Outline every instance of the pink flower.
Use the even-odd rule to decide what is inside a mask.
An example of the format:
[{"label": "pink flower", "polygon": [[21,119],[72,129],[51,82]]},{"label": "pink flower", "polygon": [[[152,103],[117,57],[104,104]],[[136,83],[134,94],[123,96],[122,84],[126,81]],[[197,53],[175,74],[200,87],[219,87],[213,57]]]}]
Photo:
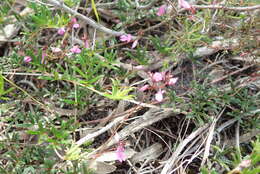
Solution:
[{"label": "pink flower", "polygon": [[76,29],[80,27],[81,26],[77,23],[77,19],[76,18],[72,18],[71,21],[72,25],[73,23],[72,28]]},{"label": "pink flower", "polygon": [[76,45],[77,46],[73,46],[70,50],[71,52],[77,54],[81,53],[81,49]]},{"label": "pink flower", "polygon": [[123,143],[119,142],[117,148],[116,153],[117,159],[121,162],[122,162],[126,160],[126,157],[124,145]]},{"label": "pink flower", "polygon": [[120,41],[129,43],[132,39],[132,35],[131,34],[127,34],[125,35],[121,35],[120,37]]},{"label": "pink flower", "polygon": [[74,25],[73,23],[73,28],[76,29],[80,27],[81,26],[77,23],[75,23]]},{"label": "pink flower", "polygon": [[191,9],[191,5],[186,1],[184,0],[178,0],[179,5],[181,8],[190,9]]},{"label": "pink flower", "polygon": [[166,12],[166,5],[161,5],[163,6],[160,6],[156,14],[159,16],[161,16],[165,14]]},{"label": "pink flower", "polygon": [[135,40],[132,45],[132,49],[136,47],[138,43],[138,40]]},{"label": "pink flower", "polygon": [[173,86],[174,85],[175,85],[178,79],[179,78],[170,78],[168,82],[167,81],[167,85]]},{"label": "pink flower", "polygon": [[51,47],[52,52],[57,53],[62,51],[60,48],[56,47]]},{"label": "pink flower", "polygon": [[157,72],[152,75],[152,80],[156,82],[162,81],[164,78],[164,73],[161,73]]},{"label": "pink flower", "polygon": [[27,63],[31,62],[32,60],[33,59],[29,56],[25,56],[24,58],[24,62]]},{"label": "pink flower", "polygon": [[178,1],[180,8],[188,9],[189,10],[194,14],[195,12],[195,8],[190,5],[187,1],[183,0],[178,0]]},{"label": "pink flower", "polygon": [[71,21],[73,23],[77,23],[77,19],[76,18],[72,18]]},{"label": "pink flower", "polygon": [[143,86],[139,89],[139,91],[143,92],[147,90],[149,87],[149,85],[147,84]]},{"label": "pink flower", "polygon": [[57,33],[60,35],[64,35],[65,31],[65,28],[59,28]]},{"label": "pink flower", "polygon": [[166,91],[159,90],[155,95],[155,100],[159,102],[162,102],[163,100],[163,93]]}]

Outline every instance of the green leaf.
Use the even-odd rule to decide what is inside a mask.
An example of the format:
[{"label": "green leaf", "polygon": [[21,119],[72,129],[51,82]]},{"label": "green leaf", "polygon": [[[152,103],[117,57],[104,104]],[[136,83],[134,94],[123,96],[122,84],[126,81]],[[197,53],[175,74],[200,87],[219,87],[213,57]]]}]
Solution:
[{"label": "green leaf", "polygon": [[67,160],[75,160],[79,159],[81,151],[80,147],[73,145],[75,146],[73,146],[67,151],[64,159]]},{"label": "green leaf", "polygon": [[41,132],[40,131],[28,130],[27,133],[33,135],[40,135]]},{"label": "green leaf", "polygon": [[106,97],[113,100],[128,100],[133,99],[134,96],[133,95],[129,95],[127,94],[135,88],[129,87],[120,87],[119,82],[116,80],[112,79],[113,86],[112,87],[112,92],[109,92],[102,94]]},{"label": "green leaf", "polygon": [[25,168],[22,174],[35,174],[36,172],[36,170],[31,166],[26,168]]},{"label": "green leaf", "polygon": [[99,17],[95,3],[95,1],[93,0],[91,0],[91,5],[93,10],[98,22],[99,22]]}]

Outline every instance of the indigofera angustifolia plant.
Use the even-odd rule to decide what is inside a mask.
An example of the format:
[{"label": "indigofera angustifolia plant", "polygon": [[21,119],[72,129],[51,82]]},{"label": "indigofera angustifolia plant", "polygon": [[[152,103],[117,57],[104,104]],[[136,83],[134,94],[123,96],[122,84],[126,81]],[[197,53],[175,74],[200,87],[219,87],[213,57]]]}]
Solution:
[{"label": "indigofera angustifolia plant", "polygon": [[178,80],[178,77],[174,77],[174,76],[167,72],[157,72],[153,73],[149,72],[148,75],[149,73],[150,80],[152,84],[150,85],[146,84],[138,90],[143,92],[147,90],[154,90],[158,92],[155,95],[155,100],[159,102],[162,102],[163,100],[163,94],[167,91],[165,90],[167,86],[174,86]]}]

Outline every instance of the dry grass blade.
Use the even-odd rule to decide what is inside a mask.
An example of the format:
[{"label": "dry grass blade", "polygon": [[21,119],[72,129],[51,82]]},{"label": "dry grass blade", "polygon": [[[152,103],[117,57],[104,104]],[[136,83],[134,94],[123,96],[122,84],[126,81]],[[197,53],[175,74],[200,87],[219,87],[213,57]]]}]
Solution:
[{"label": "dry grass blade", "polygon": [[118,124],[123,121],[125,116],[120,116],[122,117],[119,117],[115,119],[104,127],[97,131],[82,138],[76,142],[76,145],[80,146],[81,145],[88,141],[92,140],[91,139],[96,137],[105,132],[109,130],[114,126]]},{"label": "dry grass blade", "polygon": [[258,148],[260,141],[259,132],[260,94],[259,23],[260,5],[253,1],[180,1],[108,0],[104,1],[68,0],[5,0],[0,2],[0,68],[0,165],[0,173],[92,173],[92,168],[96,173],[179,174],[204,173],[241,173],[248,169],[248,174],[257,169],[254,157],[259,161]]},{"label": "dry grass blade", "polygon": [[158,143],[155,143],[150,146],[144,149],[140,152],[136,153],[132,158],[133,163],[134,163],[146,160],[146,159],[150,160],[154,160],[163,152],[162,145]]},{"label": "dry grass blade", "polygon": [[210,44],[212,45],[197,48],[195,52],[193,54],[194,57],[202,57],[211,55],[219,51],[220,50],[226,50],[233,49],[239,47],[239,39],[235,38],[231,38],[231,39],[222,40],[214,41]]},{"label": "dry grass blade", "polygon": [[[166,111],[162,109],[150,109],[140,118],[133,122],[122,130],[118,132],[119,137],[120,137],[123,139],[131,134],[132,134],[148,126],[161,120],[174,115],[175,113],[171,111]],[[117,140],[113,138],[107,143],[107,147],[109,147],[117,143]]]},{"label": "dry grass blade", "polygon": [[72,9],[67,6],[62,2],[61,2],[54,0],[48,0],[48,2],[52,4],[56,7],[60,8],[69,13],[78,17],[91,26],[97,29],[98,30],[102,31],[108,34],[116,36],[120,36],[126,34],[123,32],[118,32],[105,27],[97,23],[93,20],[92,19],[85,16]]},{"label": "dry grass blade", "polygon": [[173,166],[176,161],[176,160],[179,156],[181,152],[189,142],[190,142],[204,131],[208,128],[209,124],[205,124],[205,125],[199,128],[195,131],[192,133],[186,138],[181,142],[180,143],[170,158],[170,159],[167,160],[165,165],[161,172],[161,174],[168,174],[173,167]]},{"label": "dry grass blade", "polygon": [[216,124],[218,120],[222,115],[226,108],[224,108],[219,114],[216,119],[215,117],[209,129],[209,132],[205,146],[205,149],[201,164],[201,167],[204,166],[205,163],[209,155],[211,142],[212,142],[214,134]]}]

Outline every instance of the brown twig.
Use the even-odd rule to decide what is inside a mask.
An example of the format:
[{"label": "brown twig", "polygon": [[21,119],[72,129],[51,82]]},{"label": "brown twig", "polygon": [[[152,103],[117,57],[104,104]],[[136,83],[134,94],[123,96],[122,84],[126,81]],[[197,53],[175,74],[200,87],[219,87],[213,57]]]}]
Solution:
[{"label": "brown twig", "polygon": [[48,2],[54,5],[54,6],[64,10],[65,11],[71,14],[76,16],[94,28],[101,31],[114,36],[120,36],[125,34],[124,32],[120,32],[112,30],[103,26],[103,25],[97,23],[92,19],[85,16],[70,8],[63,3],[56,0],[48,0]]},{"label": "brown twig", "polygon": [[251,65],[247,66],[235,71],[224,76],[211,82],[210,84],[213,84],[221,81],[233,75],[243,71],[253,66],[254,65]]},{"label": "brown twig", "polygon": [[253,10],[260,9],[260,5],[251,6],[239,7],[230,7],[218,5],[194,5],[192,6],[196,9],[221,9],[225,10],[238,11],[249,11]]},{"label": "brown twig", "polygon": [[[260,5],[251,6],[241,7],[231,7],[216,5],[194,5],[192,6],[196,9],[219,9],[235,11],[249,11],[253,10],[260,9]],[[163,25],[166,24],[176,16],[176,14],[174,14],[174,15],[166,19],[158,24],[157,24],[146,29],[141,32],[147,32],[155,29],[158,28]],[[178,14],[185,11],[189,10],[190,9],[186,9],[182,8],[183,9],[178,10],[177,14]]]}]

